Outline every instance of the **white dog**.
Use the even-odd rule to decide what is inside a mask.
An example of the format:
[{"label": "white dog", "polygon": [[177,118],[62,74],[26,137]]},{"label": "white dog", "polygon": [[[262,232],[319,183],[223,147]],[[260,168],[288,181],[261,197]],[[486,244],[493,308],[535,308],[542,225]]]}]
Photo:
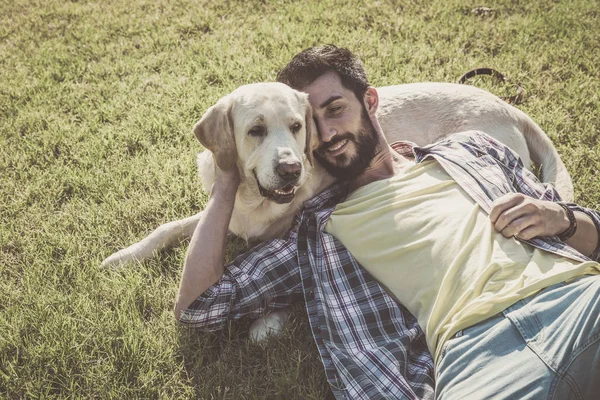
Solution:
[{"label": "white dog", "polygon": [[[279,83],[260,83],[243,86],[225,96],[207,111],[192,130],[207,150],[199,154],[197,161],[200,176],[207,191],[214,181],[215,163],[222,169],[238,168],[241,179],[229,228],[232,233],[249,241],[266,240],[280,236],[290,228],[294,215],[304,201],[331,184],[333,180],[318,163],[314,162],[311,154],[316,145],[316,133],[313,128],[311,109],[306,95]],[[433,143],[453,133],[470,130],[481,130],[515,150],[529,168],[532,162],[540,167],[542,180],[554,184],[564,200],[571,201],[573,197],[573,186],[565,167],[547,135],[526,114],[486,91],[467,85],[439,83],[419,83],[385,87],[378,89],[380,104],[378,118],[388,141],[408,140],[420,145]],[[184,237],[191,236],[201,216],[200,213],[185,219],[164,224],[141,241],[112,255],[103,261],[102,266],[116,266],[132,260],[142,260],[152,256],[154,251],[172,245]],[[269,334],[280,331],[287,318],[287,311],[279,311],[258,319],[251,327],[250,337],[260,340]]]},{"label": "white dog", "polygon": [[[280,236],[290,228],[295,213],[301,206],[303,202],[334,181],[320,165],[314,163],[311,153],[316,134],[313,130],[312,114],[307,94],[296,91],[281,83],[258,83],[241,87],[220,99],[215,105],[209,108],[193,129],[195,135],[207,150],[197,155],[197,163],[204,190],[210,190],[215,177],[215,161],[222,170],[238,167],[241,179],[229,228],[232,233],[248,241],[262,241]],[[174,244],[184,237],[191,236],[202,214],[197,215],[162,225],[140,242],[115,253],[103,261],[102,266],[117,266],[130,261],[148,259],[156,250]]]}]

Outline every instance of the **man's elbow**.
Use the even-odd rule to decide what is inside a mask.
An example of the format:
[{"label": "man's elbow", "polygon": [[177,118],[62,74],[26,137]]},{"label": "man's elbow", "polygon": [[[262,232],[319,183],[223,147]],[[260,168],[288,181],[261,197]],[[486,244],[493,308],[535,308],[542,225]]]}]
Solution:
[{"label": "man's elbow", "polygon": [[181,293],[178,293],[175,299],[174,312],[175,320],[181,323],[190,323],[189,320],[190,319],[189,312],[186,313],[196,298],[195,296],[186,295]]},{"label": "man's elbow", "polygon": [[208,332],[222,329],[224,324],[225,320],[217,318],[211,318],[211,314],[201,310],[189,309],[189,306],[181,306],[179,303],[175,305],[173,310],[176,323],[186,327]]},{"label": "man's elbow", "polygon": [[185,316],[185,311],[188,307],[183,306],[178,302],[176,302],[176,303],[173,310],[175,319],[177,323],[178,322],[184,324],[188,321],[187,320]]}]

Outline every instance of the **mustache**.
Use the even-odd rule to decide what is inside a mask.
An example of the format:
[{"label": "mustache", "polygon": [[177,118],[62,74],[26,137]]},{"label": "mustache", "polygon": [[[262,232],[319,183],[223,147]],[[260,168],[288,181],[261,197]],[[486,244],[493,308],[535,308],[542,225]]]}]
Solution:
[{"label": "mustache", "polygon": [[334,136],[331,141],[322,143],[319,147],[317,151],[324,151],[329,148],[336,146],[339,142],[349,139],[350,141],[354,140],[354,135],[349,132],[345,132],[347,133],[339,134]]}]

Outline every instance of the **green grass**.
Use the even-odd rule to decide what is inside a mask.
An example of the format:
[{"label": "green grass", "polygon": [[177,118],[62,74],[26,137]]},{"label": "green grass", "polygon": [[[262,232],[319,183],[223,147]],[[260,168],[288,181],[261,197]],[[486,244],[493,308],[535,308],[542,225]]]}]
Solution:
[{"label": "green grass", "polygon": [[[599,0],[487,2],[495,12],[486,18],[469,12],[481,3],[463,0],[355,2],[351,7],[344,1],[158,1],[46,1],[0,0],[0,398],[168,398],[237,399],[326,398],[330,395],[302,306],[297,306],[285,335],[262,346],[247,342],[248,321],[237,322],[217,334],[200,333],[177,326],[171,313],[187,242],[146,262],[117,272],[100,269],[100,261],[109,254],[140,239],[162,223],[195,214],[207,202],[195,176],[194,155],[200,148],[190,128],[218,98],[244,83],[273,80],[276,73],[295,53],[309,46],[330,43],[346,46],[362,56],[374,86],[421,81],[455,81],[463,72],[478,66],[492,66],[522,84],[527,91],[522,109],[533,117],[553,139],[574,179],[577,200],[584,205],[598,208],[600,203],[600,143],[600,4]],[[490,85],[483,78],[476,83]]]}]

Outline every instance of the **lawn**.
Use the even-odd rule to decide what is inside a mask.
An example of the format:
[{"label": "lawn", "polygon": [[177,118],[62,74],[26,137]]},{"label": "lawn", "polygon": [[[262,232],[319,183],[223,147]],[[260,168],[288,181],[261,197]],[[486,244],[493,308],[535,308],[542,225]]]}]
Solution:
[{"label": "lawn", "polygon": [[[117,271],[101,269],[100,262],[113,252],[140,239],[164,222],[185,217],[202,209],[207,199],[196,178],[194,158],[201,148],[190,129],[210,105],[241,84],[274,80],[277,71],[298,51],[317,44],[333,43],[350,48],[362,57],[374,86],[423,81],[455,82],[461,74],[476,66],[496,67],[527,90],[521,106],[552,138],[573,178],[578,203],[600,209],[600,143],[600,0],[470,2],[465,0],[348,2],[344,1],[143,1],[139,0],[71,1],[0,0],[0,398],[91,398],[318,399],[331,397],[302,305],[297,306],[285,335],[260,346],[247,341],[248,320],[233,323],[220,333],[200,333],[175,324],[172,310],[187,242],[146,261]],[[506,90],[481,78],[471,82],[499,93]],[[473,8],[484,5],[492,9],[491,13],[474,13]]]}]

